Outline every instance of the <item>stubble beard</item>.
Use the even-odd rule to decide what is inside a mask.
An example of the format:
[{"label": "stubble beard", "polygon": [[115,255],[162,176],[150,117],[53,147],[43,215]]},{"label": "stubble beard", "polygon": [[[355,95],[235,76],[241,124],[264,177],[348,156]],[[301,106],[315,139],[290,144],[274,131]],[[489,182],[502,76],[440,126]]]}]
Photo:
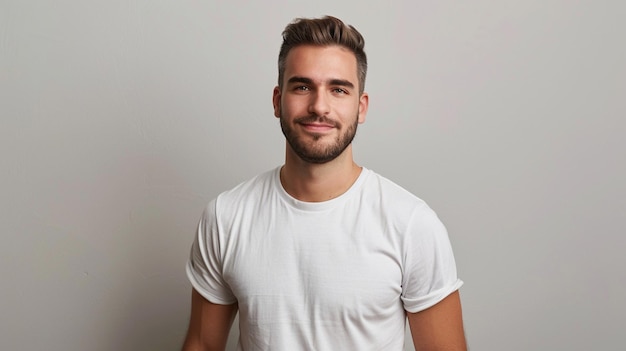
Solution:
[{"label": "stubble beard", "polygon": [[[320,134],[312,134],[312,141],[306,141],[296,133],[281,116],[280,123],[283,134],[294,152],[301,159],[306,162],[317,164],[321,164],[329,162],[333,160],[343,153],[347,147],[351,144],[356,134],[358,123],[358,113],[353,123],[348,126],[344,133],[338,135],[333,143],[327,144],[322,144],[318,141],[324,137]],[[323,117],[310,116],[296,119],[295,123],[303,123],[315,121],[329,121]],[[342,127],[334,121],[336,128]]]}]

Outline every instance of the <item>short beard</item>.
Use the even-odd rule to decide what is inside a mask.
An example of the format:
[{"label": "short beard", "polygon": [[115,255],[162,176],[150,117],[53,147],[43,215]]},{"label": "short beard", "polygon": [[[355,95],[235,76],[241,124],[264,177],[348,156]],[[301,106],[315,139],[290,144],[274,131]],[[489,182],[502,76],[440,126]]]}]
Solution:
[{"label": "short beard", "polygon": [[[281,116],[280,120],[281,128],[284,136],[296,155],[304,161],[309,163],[322,164],[332,161],[344,152],[347,147],[351,144],[356,134],[358,123],[358,114],[353,122],[346,130],[343,134],[338,136],[333,144],[318,148],[317,145],[306,145],[290,127]],[[329,121],[323,117],[310,116],[295,120],[295,123],[305,123],[315,121],[319,121],[332,123],[339,127],[336,122]],[[313,135],[313,141],[315,142],[322,138],[322,135]]]}]

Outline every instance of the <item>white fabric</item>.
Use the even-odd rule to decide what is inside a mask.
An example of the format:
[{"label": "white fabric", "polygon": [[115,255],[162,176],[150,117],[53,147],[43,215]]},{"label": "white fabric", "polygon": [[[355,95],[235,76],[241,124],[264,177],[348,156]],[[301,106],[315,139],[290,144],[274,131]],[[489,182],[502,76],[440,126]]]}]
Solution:
[{"label": "white fabric", "polygon": [[459,288],[463,283],[457,278],[455,262],[446,230],[435,214],[423,201],[381,176],[365,168],[353,186],[341,196],[326,202],[312,203],[298,201],[285,192],[279,180],[279,167],[221,194],[208,205],[201,219],[186,271],[194,288],[209,301],[220,304],[239,303],[240,336],[238,350],[404,350],[405,311],[416,312],[432,306]]}]

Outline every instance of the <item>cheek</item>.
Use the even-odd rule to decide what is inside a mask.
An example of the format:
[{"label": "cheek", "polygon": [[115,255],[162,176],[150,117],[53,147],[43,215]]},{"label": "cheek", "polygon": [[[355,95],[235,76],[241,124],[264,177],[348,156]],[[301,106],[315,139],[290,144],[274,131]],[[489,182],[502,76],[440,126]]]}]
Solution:
[{"label": "cheek", "polygon": [[346,104],[340,107],[338,107],[337,112],[341,115],[343,119],[350,120],[352,121],[356,116],[360,114],[360,106],[359,104],[349,103],[351,104]]},{"label": "cheek", "polygon": [[296,115],[304,113],[306,114],[307,109],[307,105],[304,99],[288,98],[283,98],[280,105],[280,110],[282,114],[291,115]]}]

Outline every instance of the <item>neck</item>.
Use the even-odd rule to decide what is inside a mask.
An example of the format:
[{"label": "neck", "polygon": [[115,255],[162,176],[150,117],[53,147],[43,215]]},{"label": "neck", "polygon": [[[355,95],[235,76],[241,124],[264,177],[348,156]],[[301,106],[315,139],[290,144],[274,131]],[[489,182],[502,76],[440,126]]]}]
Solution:
[{"label": "neck", "polygon": [[351,144],[344,152],[335,159],[326,163],[320,164],[309,163],[302,160],[290,150],[287,145],[286,161],[280,172],[280,178],[283,188],[293,197],[299,200],[309,202],[320,202],[329,200],[337,197],[344,193],[349,189],[359,176],[362,168],[353,162]]}]

